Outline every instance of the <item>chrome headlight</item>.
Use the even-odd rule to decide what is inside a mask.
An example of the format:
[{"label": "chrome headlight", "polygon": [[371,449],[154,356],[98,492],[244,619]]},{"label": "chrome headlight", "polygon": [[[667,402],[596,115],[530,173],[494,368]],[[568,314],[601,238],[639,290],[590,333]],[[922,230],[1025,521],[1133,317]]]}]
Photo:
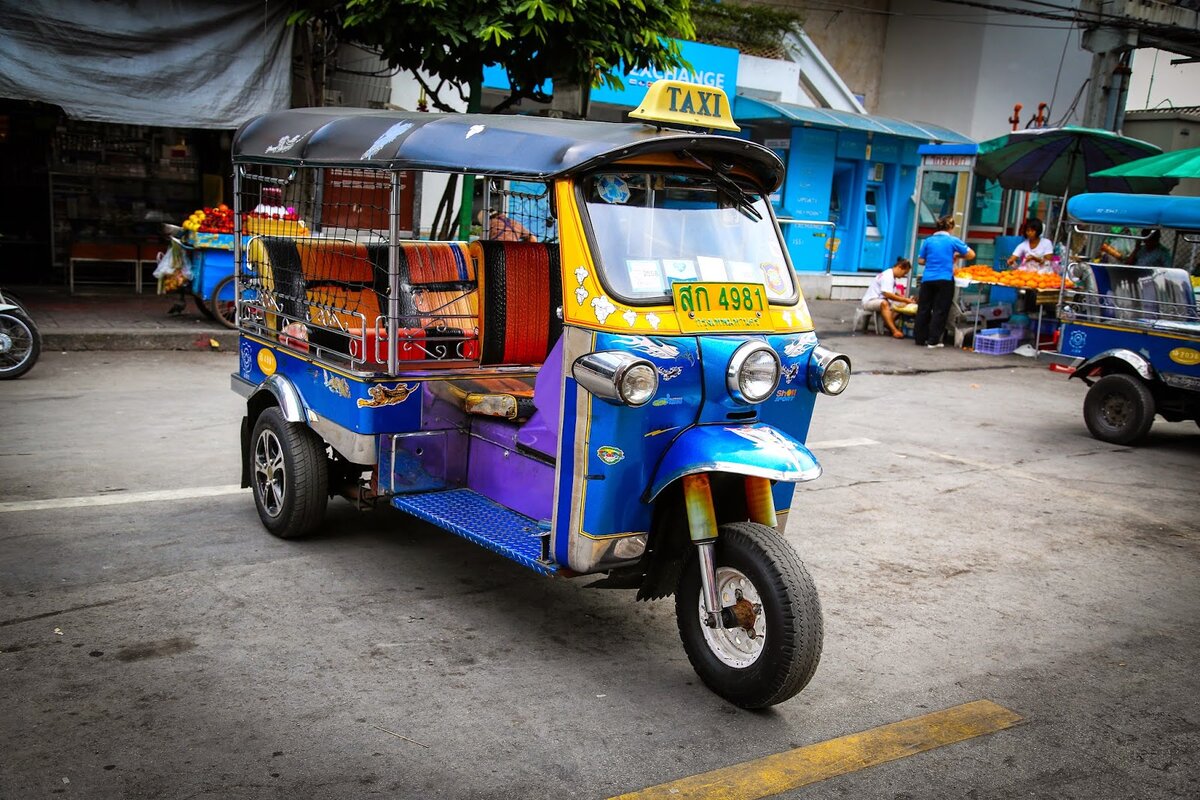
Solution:
[{"label": "chrome headlight", "polygon": [[848,357],[818,345],[813,350],[810,358],[808,370],[808,385],[812,391],[835,395],[844,391],[848,385],[851,374],[851,363]]},{"label": "chrome headlight", "polygon": [[759,341],[750,341],[739,346],[730,360],[727,370],[727,387],[732,397],[737,401],[750,404],[761,403],[770,397],[777,387],[780,377],[780,364],[778,356],[766,343]]},{"label": "chrome headlight", "polygon": [[652,399],[657,390],[658,382],[657,370],[651,362],[624,352],[616,351],[605,351],[586,355],[576,360],[572,368],[572,375],[578,383],[594,395],[614,404],[623,404],[636,407],[644,405]]}]

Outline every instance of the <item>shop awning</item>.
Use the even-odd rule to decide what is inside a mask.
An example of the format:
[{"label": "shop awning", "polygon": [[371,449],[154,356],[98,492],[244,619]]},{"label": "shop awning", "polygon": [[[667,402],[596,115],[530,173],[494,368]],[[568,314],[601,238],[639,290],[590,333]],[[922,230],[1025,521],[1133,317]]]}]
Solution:
[{"label": "shop awning", "polygon": [[250,117],[291,105],[292,29],[285,23],[292,4],[281,0],[205,3],[162,2],[158,0],[128,0],[124,2],[64,2],[52,0],[0,0],[0,97],[43,102],[62,107],[71,118],[93,121],[187,128],[235,128]]},{"label": "shop awning", "polygon": [[947,128],[927,123],[917,123],[879,116],[805,106],[742,96],[737,96],[734,108],[735,121],[781,120],[814,127],[855,130],[920,140],[927,142],[971,143],[969,138]]}]

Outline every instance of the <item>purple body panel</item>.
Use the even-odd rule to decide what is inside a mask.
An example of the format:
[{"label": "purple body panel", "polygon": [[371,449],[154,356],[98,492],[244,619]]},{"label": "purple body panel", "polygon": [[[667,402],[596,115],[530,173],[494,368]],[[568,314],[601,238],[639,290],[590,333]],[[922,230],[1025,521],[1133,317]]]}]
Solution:
[{"label": "purple body panel", "polygon": [[559,437],[559,413],[561,404],[562,350],[562,337],[559,338],[536,377],[534,391],[534,404],[537,410],[519,429],[517,440],[524,446],[528,447],[552,458],[556,456]]},{"label": "purple body panel", "polygon": [[537,520],[550,519],[554,496],[554,467],[521,455],[510,448],[473,437],[470,444],[471,450],[468,472],[468,488],[513,510]]}]

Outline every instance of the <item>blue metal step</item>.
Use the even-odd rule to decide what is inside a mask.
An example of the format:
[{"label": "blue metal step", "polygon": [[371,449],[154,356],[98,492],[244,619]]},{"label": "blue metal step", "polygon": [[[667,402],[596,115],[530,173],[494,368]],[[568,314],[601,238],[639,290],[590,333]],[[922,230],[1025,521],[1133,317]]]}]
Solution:
[{"label": "blue metal step", "polygon": [[455,489],[445,491],[403,495],[392,498],[393,507],[431,523],[545,575],[555,574],[559,566],[541,561],[542,545],[537,521],[508,509],[469,489]]}]

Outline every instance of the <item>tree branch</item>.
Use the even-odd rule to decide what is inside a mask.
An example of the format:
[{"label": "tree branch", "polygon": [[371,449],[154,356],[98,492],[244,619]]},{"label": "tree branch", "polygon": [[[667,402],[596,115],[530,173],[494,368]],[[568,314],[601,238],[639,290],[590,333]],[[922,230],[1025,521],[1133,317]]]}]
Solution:
[{"label": "tree branch", "polygon": [[437,88],[433,90],[416,69],[410,69],[409,71],[414,77],[425,92],[427,97],[436,109],[444,112],[455,113],[455,109],[444,102],[438,97],[438,92],[446,82],[444,78]]}]

